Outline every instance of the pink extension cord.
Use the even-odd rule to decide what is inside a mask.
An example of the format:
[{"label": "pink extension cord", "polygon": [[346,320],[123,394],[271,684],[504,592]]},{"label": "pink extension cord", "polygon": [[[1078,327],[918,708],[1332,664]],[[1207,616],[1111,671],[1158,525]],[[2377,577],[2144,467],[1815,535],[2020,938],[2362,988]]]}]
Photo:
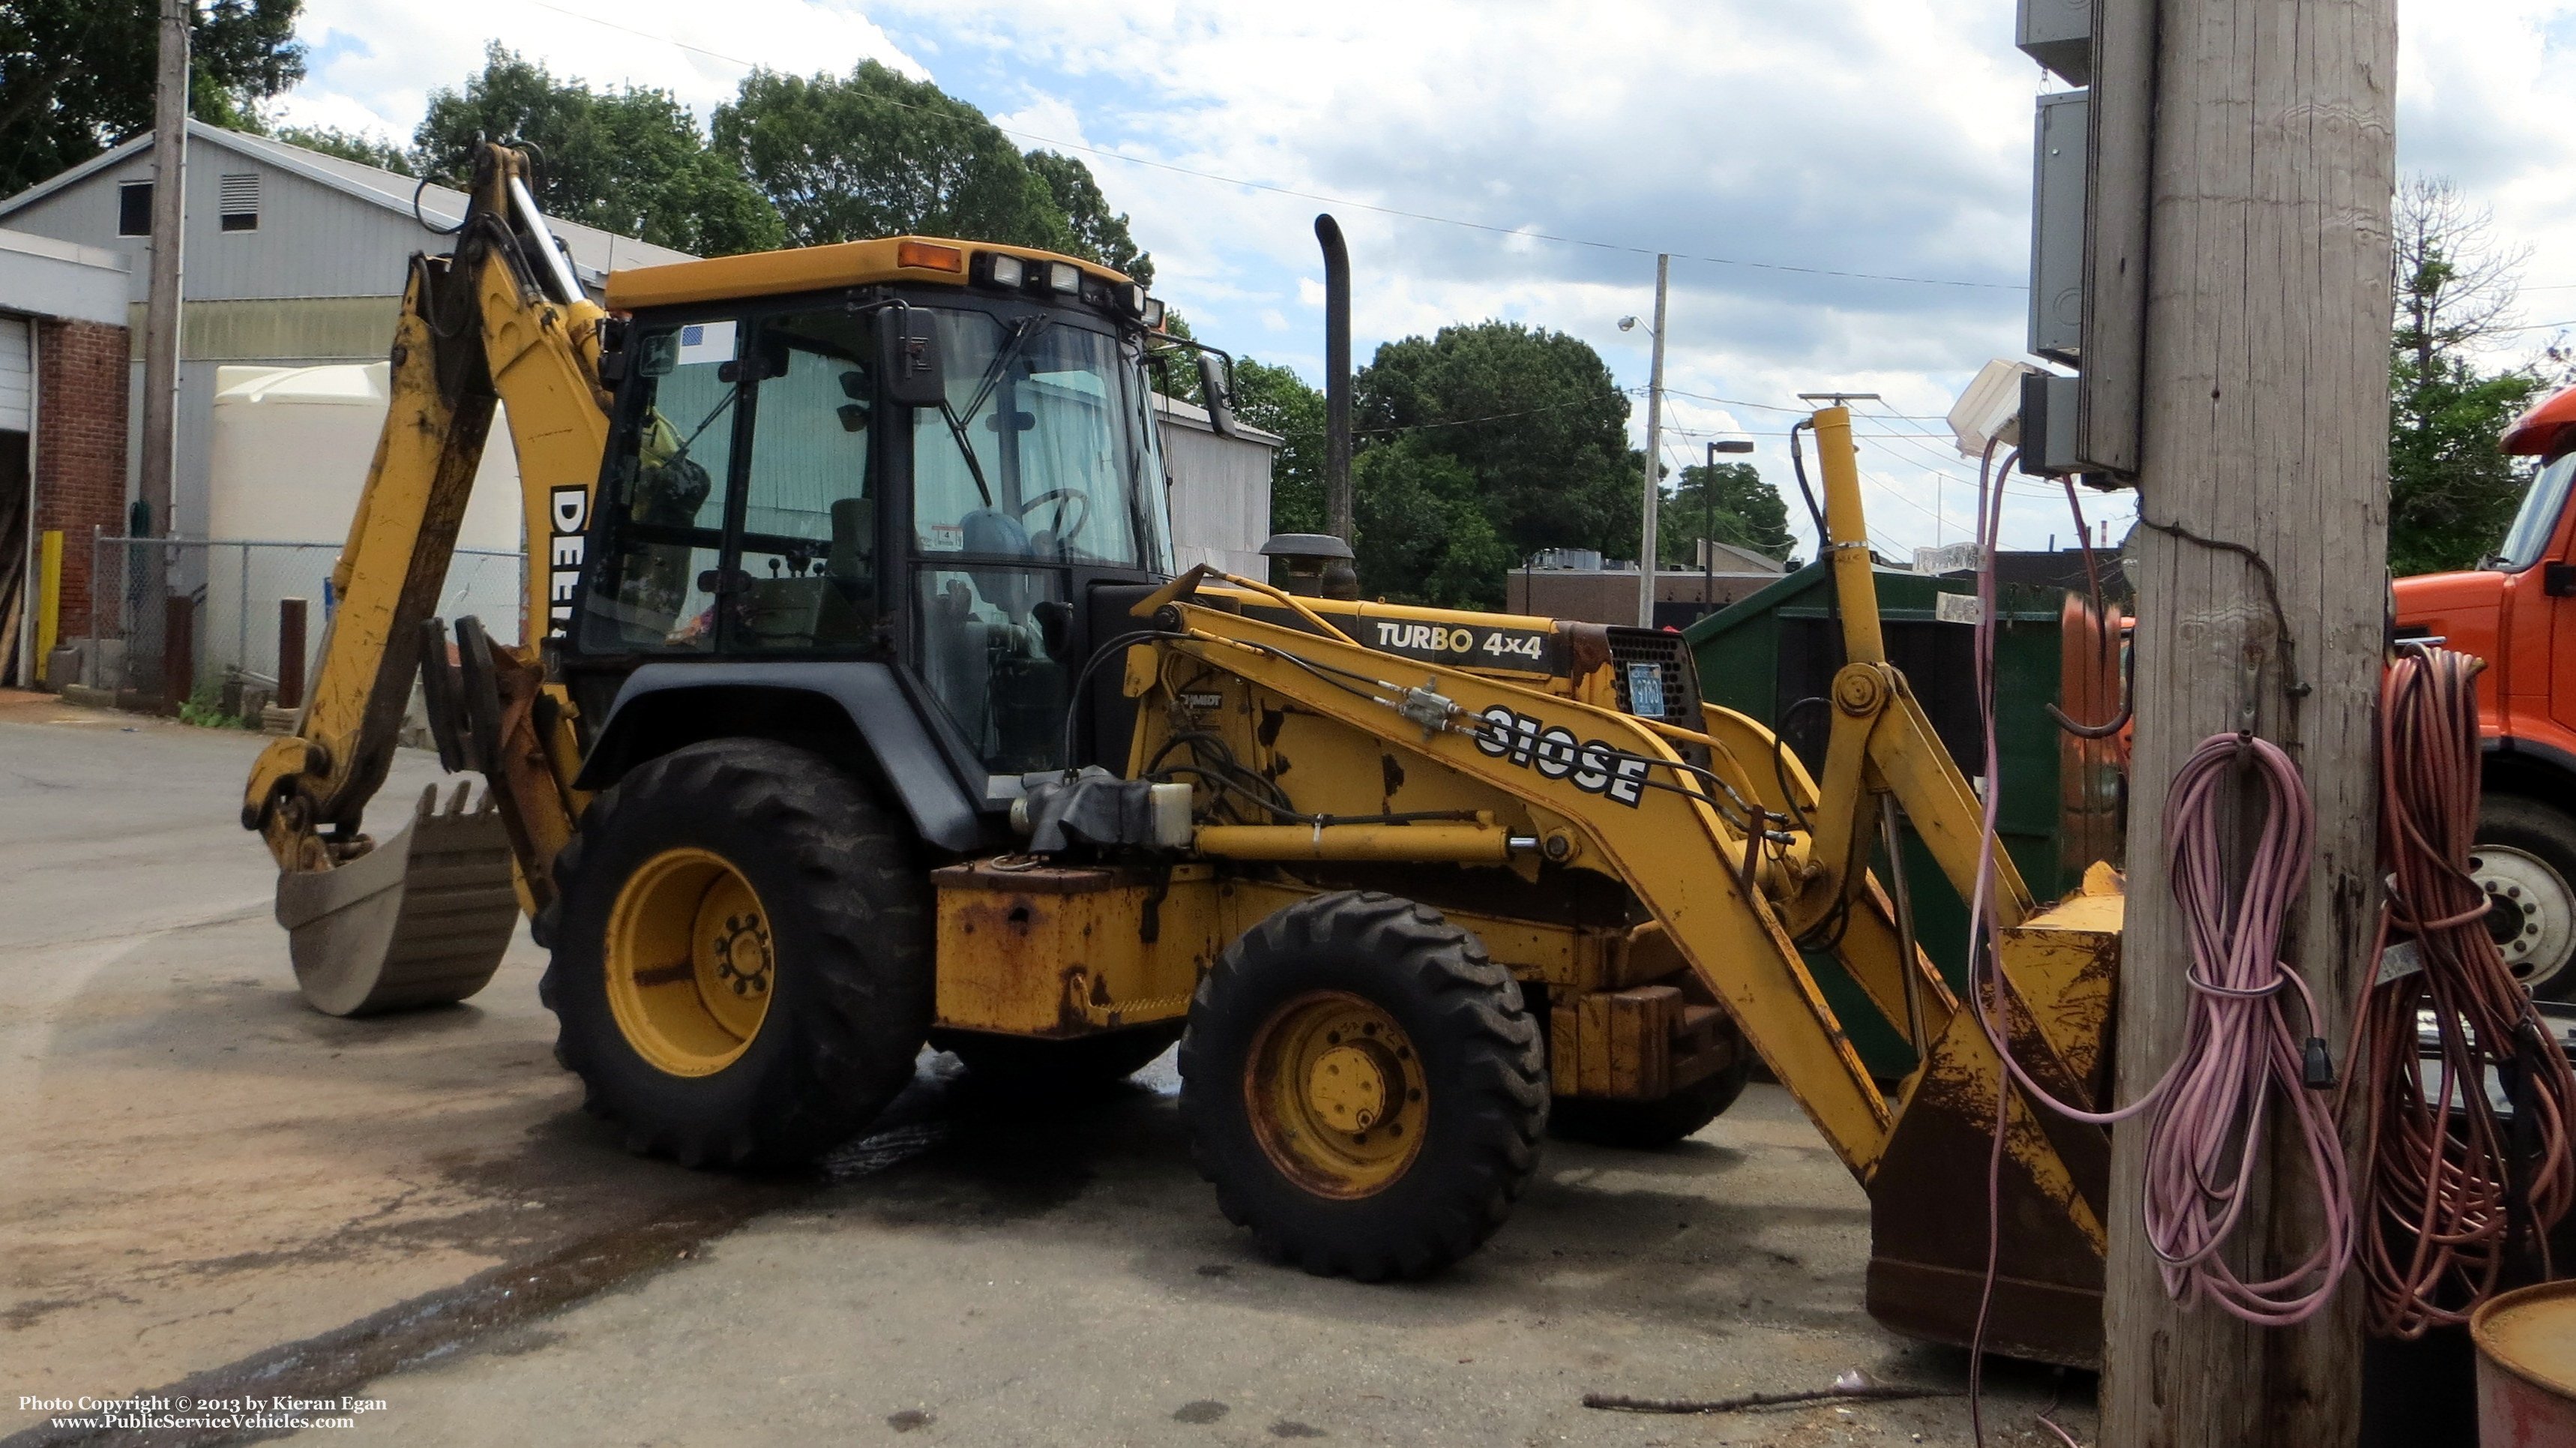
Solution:
[{"label": "pink extension cord", "polygon": [[[1980,1391],[1983,1347],[1999,1261],[2000,1187],[2010,1087],[2016,1083],[2031,1100],[2074,1120],[2106,1126],[2157,1105],[2149,1129],[2142,1216],[2169,1294],[2186,1305],[2206,1299],[2246,1321],[2277,1327],[2304,1321],[2326,1303],[2352,1261],[2355,1237],[2350,1191],[2329,1091],[2306,1086],[2308,1057],[2323,1060],[2314,999],[2305,983],[2278,958],[2282,919],[2305,885],[2314,831],[2314,808],[2296,766],[2278,746],[2245,733],[2206,739],[2177,773],[2162,817],[2173,891],[2187,923],[2193,993],[2183,1046],[2163,1076],[2129,1105],[2105,1113],[2083,1110],[2050,1096],[2014,1059],[1997,1011],[2003,986],[1996,973],[2002,937],[1993,876],[2001,787],[1993,702],[1997,595],[1992,561],[2000,529],[2003,489],[1990,476],[1991,444],[1980,470],[1977,540],[1980,546],[1975,662],[1985,758],[1980,866],[1970,907],[1970,991],[1977,1019],[2003,1064],[1989,1159],[1989,1253],[1970,1364],[1972,1429],[1984,1444]],[[2299,1266],[2275,1278],[2246,1283],[2220,1253],[2244,1212],[2244,1184],[2265,1143],[2266,1104],[2275,1088],[2289,1096],[2324,1210],[2324,1240]],[[2231,918],[2222,836],[2226,776],[2242,763],[2263,785],[2263,831]],[[2285,984],[2299,994],[2312,1032],[2304,1048],[2280,1006]],[[2070,1444],[2073,1439],[2043,1416],[2041,1421]]]}]

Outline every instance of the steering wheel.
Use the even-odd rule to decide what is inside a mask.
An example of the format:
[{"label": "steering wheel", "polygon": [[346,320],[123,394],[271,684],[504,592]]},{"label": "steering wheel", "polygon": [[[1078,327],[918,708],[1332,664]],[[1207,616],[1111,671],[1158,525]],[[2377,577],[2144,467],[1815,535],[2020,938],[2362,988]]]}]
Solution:
[{"label": "steering wheel", "polygon": [[1086,526],[1092,514],[1091,498],[1087,491],[1068,488],[1059,488],[1044,492],[1026,501],[1018,513],[1023,524],[1035,510],[1050,503],[1057,504],[1056,522],[1059,526],[1053,532],[1054,541],[1059,549]]}]

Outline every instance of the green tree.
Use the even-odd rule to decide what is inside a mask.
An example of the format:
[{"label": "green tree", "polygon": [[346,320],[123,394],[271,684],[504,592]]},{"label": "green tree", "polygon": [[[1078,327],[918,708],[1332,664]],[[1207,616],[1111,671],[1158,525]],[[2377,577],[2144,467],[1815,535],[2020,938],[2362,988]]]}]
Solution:
[{"label": "green tree", "polygon": [[1485,511],[1477,477],[1467,464],[1422,436],[1411,436],[1369,449],[1354,460],[1355,562],[1366,594],[1398,601],[1483,610],[1501,606],[1505,576],[1514,560]]},{"label": "green tree", "polygon": [[1046,184],[1052,200],[1065,219],[1067,243],[1057,249],[1109,266],[1143,285],[1151,287],[1155,271],[1150,255],[1140,250],[1131,236],[1127,214],[1112,212],[1090,169],[1081,160],[1050,151],[1032,150],[1023,155],[1024,164]]},{"label": "green tree", "polygon": [[1287,367],[1264,364],[1248,357],[1237,360],[1234,371],[1236,413],[1240,421],[1286,439],[1273,459],[1270,530],[1275,533],[1325,531],[1326,521],[1323,480],[1326,412],[1324,396]]},{"label": "green tree", "polygon": [[[0,0],[0,195],[14,194],[150,129],[153,120],[159,7],[155,0]],[[192,30],[191,113],[196,119],[237,129],[258,129],[257,105],[293,85],[303,75],[304,49],[293,37],[302,0],[200,0]]]},{"label": "green tree", "polygon": [[[1637,458],[1624,441],[1629,403],[1592,347],[1577,338],[1508,322],[1490,321],[1385,343],[1355,380],[1354,410],[1361,465],[1355,461],[1354,486],[1363,586],[1369,593],[1491,606],[1501,602],[1504,573],[1525,555],[1546,547],[1593,548],[1623,556],[1633,552],[1638,524]],[[1401,540],[1371,541],[1372,527],[1410,533],[1422,525],[1437,528],[1448,542],[1438,554]],[[1439,504],[1423,524],[1408,520],[1407,506]],[[1455,463],[1456,473],[1428,469],[1429,456]],[[1371,492],[1400,486],[1411,491],[1372,500]],[[1395,461],[1369,461],[1390,448],[1400,455]],[[1468,480],[1463,494],[1448,484],[1457,476]]]},{"label": "green tree", "polygon": [[724,155],[711,151],[691,112],[666,91],[631,87],[596,93],[578,79],[562,79],[495,42],[487,47],[485,67],[460,89],[434,92],[415,136],[414,162],[423,173],[455,180],[469,175],[476,148],[488,141],[532,145],[537,156],[538,203],[551,215],[706,256],[778,247],[784,235],[779,216]]},{"label": "green tree", "polygon": [[1749,463],[1684,466],[1676,484],[1667,488],[1657,511],[1661,561],[1665,566],[1696,567],[1696,540],[1708,536],[1785,562],[1797,546],[1787,524],[1787,509],[1777,490]]},{"label": "green tree", "polygon": [[285,127],[274,132],[274,138],[310,150],[409,176],[415,174],[409,156],[399,147],[359,132],[345,131],[335,127]]},{"label": "green tree", "polygon": [[2541,387],[2540,378],[2527,366],[2483,372],[2474,359],[2482,344],[2509,331],[2526,249],[2499,246],[2493,238],[2491,213],[2471,207],[2454,185],[2443,178],[2411,178],[2399,188],[2393,221],[2394,303],[2391,356],[2389,567],[2400,576],[2471,567],[2498,546],[2529,477],[2498,445],[2504,427]]},{"label": "green tree", "polygon": [[778,209],[791,244],[812,246],[912,232],[1053,248],[1072,245],[1071,228],[1049,185],[978,109],[871,60],[862,62],[845,78],[822,74],[806,77],[760,69],[745,78],[735,100],[715,111],[714,141]]}]

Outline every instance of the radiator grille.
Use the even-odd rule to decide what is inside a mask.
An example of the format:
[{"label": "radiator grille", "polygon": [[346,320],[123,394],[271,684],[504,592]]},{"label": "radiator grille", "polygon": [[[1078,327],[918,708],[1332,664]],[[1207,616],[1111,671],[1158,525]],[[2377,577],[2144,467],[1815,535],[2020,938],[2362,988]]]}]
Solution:
[{"label": "radiator grille", "polygon": [[1613,627],[1608,630],[1614,679],[1621,710],[1634,714],[1631,665],[1652,665],[1660,673],[1664,708],[1660,718],[1667,723],[1696,730],[1701,726],[1701,705],[1694,668],[1685,641],[1680,634],[1629,627]]}]

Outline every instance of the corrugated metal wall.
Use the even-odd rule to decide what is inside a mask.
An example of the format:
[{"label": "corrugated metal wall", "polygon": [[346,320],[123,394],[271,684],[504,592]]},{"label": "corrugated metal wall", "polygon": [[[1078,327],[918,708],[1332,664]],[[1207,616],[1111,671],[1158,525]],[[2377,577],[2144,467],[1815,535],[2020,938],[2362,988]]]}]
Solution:
[{"label": "corrugated metal wall", "polygon": [[[417,250],[444,250],[446,245],[409,218],[249,157],[200,144],[190,154],[184,262],[186,295],[195,300],[296,297],[396,296],[405,282],[407,258]],[[133,300],[141,301],[150,271],[146,238],[118,236],[118,194],[121,183],[152,179],[148,152],[10,214],[0,225],[76,243],[126,252],[132,258]],[[225,231],[221,223],[224,177],[251,175],[258,198],[258,225],[252,229]]]},{"label": "corrugated metal wall", "polygon": [[[184,361],[272,361],[381,360],[390,348],[399,312],[398,296],[193,300],[184,303],[181,336]],[[145,305],[138,302],[129,305],[130,356],[139,363],[145,353]]]}]

